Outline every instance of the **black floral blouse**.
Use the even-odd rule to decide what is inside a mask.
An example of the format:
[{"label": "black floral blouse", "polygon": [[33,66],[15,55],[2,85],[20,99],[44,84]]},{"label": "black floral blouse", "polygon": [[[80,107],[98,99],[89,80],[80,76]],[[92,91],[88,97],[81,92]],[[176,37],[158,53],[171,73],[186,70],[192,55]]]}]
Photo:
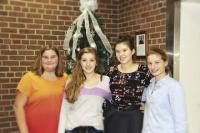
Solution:
[{"label": "black floral blouse", "polygon": [[149,85],[151,77],[152,77],[149,72],[147,66],[143,65],[139,65],[138,70],[134,72],[128,73],[123,73],[118,70],[117,66],[112,66],[107,74],[110,78],[110,87],[112,94],[112,103],[115,107],[120,108],[126,108],[130,106],[130,107],[134,107],[135,109],[139,109],[141,102],[142,95],[143,91],[143,89]]}]

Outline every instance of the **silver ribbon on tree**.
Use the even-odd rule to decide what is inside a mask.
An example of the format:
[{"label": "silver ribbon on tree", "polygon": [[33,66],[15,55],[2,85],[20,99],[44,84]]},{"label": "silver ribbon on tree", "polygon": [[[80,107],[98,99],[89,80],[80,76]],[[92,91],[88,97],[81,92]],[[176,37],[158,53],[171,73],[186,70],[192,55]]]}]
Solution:
[{"label": "silver ribbon on tree", "polygon": [[[107,38],[103,33],[95,17],[92,12],[93,12],[98,8],[97,1],[98,0],[80,0],[80,10],[82,13],[79,17],[74,20],[72,24],[68,29],[65,35],[64,46],[63,45],[64,50],[66,50],[70,53],[72,50],[72,59],[75,60],[76,60],[76,53],[77,43],[78,39],[82,36],[81,32],[81,28],[84,21],[85,22],[86,36],[90,46],[91,47],[98,49],[97,48],[96,44],[93,38],[89,24],[90,24],[89,20],[89,16],[90,18],[95,31],[98,35],[102,42],[105,48],[110,55],[110,57],[111,57],[113,53],[112,48]],[[73,45],[71,50],[70,48],[70,40],[73,39]],[[74,31],[75,30],[77,31]]]}]

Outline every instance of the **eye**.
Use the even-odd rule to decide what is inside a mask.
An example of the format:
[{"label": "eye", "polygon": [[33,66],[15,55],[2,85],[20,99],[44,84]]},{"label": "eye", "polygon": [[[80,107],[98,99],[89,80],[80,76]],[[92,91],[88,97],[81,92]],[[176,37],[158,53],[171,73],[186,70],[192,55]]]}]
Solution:
[{"label": "eye", "polygon": [[54,55],[50,57],[52,58],[50,59],[54,59],[58,56]]},{"label": "eye", "polygon": [[153,63],[149,62],[148,61],[147,65],[151,65]]},{"label": "eye", "polygon": [[124,49],[123,52],[126,52],[127,50],[128,49]]},{"label": "eye", "polygon": [[48,57],[46,56],[42,56],[43,59],[48,59]]},{"label": "eye", "polygon": [[84,62],[87,60],[85,59],[80,60],[83,62]]},{"label": "eye", "polygon": [[96,60],[92,59],[89,61],[93,62]]}]

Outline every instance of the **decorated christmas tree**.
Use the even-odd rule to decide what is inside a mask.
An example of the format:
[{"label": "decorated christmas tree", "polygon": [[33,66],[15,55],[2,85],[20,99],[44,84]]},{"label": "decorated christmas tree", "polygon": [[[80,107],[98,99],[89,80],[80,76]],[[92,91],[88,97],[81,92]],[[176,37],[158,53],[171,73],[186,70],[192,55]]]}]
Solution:
[{"label": "decorated christmas tree", "polygon": [[76,61],[76,58],[79,52],[82,48],[88,47],[92,47],[96,49],[100,60],[100,66],[98,72],[101,73],[105,73],[108,69],[110,65],[110,56],[111,58],[113,52],[110,44],[107,38],[102,31],[100,19],[96,16],[94,12],[98,8],[97,1],[98,0],[80,0],[80,10],[82,14],[74,20],[72,24],[68,29],[65,35],[64,46],[65,47],[63,47],[66,52],[67,63],[66,67],[66,71],[67,73],[71,73],[71,71],[73,68],[74,61]]}]

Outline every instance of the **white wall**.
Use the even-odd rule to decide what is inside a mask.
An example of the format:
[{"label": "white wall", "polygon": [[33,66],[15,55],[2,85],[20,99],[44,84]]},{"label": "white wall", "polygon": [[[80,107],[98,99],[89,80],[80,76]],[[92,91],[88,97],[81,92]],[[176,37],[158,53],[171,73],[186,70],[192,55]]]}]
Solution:
[{"label": "white wall", "polygon": [[183,1],[181,2],[181,6],[180,33],[180,51],[179,56],[180,54],[179,63],[180,67],[179,72],[179,79],[181,83],[184,87],[186,91],[186,98],[188,114],[189,126],[189,133],[200,133],[200,3],[193,2],[189,1]]}]

